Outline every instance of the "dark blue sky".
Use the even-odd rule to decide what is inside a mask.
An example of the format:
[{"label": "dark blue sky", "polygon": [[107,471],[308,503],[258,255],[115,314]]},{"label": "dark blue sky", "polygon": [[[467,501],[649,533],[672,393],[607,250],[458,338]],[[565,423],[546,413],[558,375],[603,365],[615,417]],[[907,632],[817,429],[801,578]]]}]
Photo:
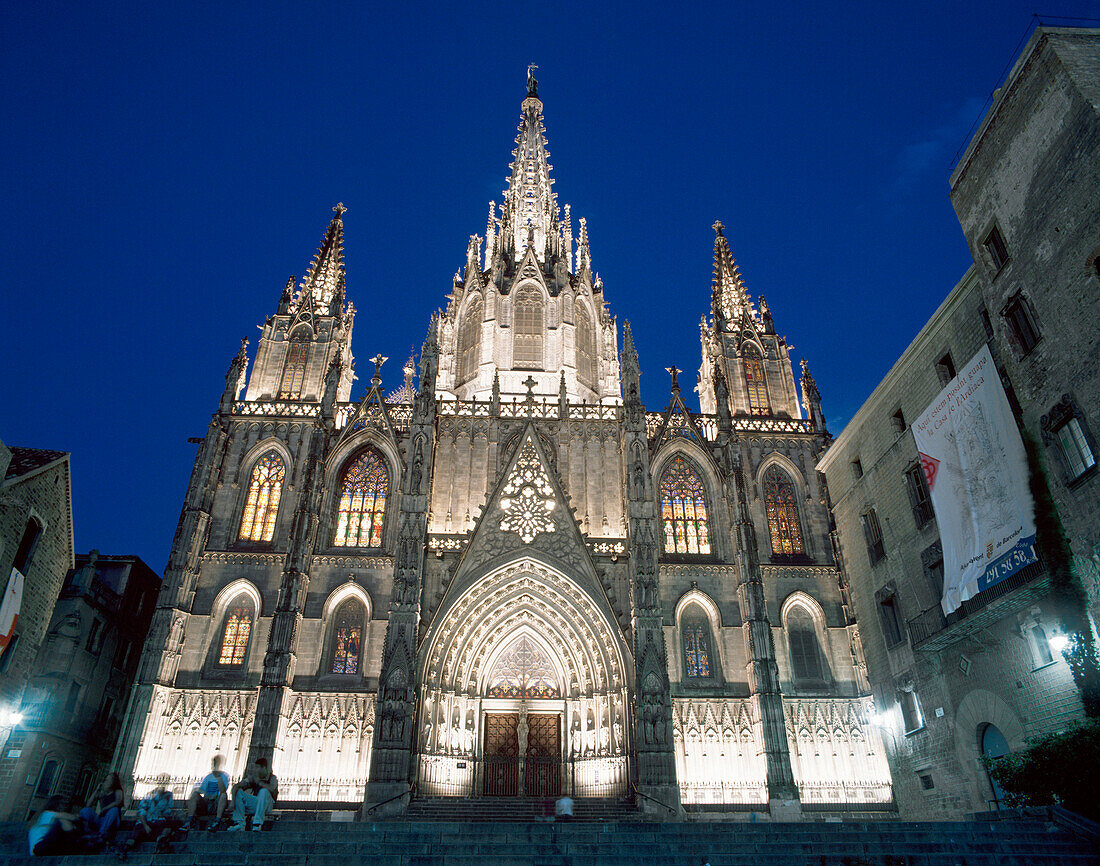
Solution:
[{"label": "dark blue sky", "polygon": [[[359,309],[354,339],[361,395],[371,354],[387,354],[386,386],[399,385],[401,363],[423,339],[431,312],[443,304],[471,233],[484,234],[488,200],[501,198],[529,62],[536,61],[559,202],[588,219],[594,260],[613,314],[632,323],[643,369],[643,398],[652,409],[665,406],[671,363],[694,373],[699,363],[698,320],[709,308],[714,220],[721,219],[752,296],[767,296],[778,329],[812,365],[833,432],[839,431],[969,265],[969,255],[946,194],[952,158],[1027,29],[1033,7],[1018,0],[972,3],[793,5],[590,3],[447,4],[31,3],[8,0],[0,10],[4,118],[0,256],[4,269],[0,436],[8,444],[71,450],[76,549],[138,554],[159,572],[165,564],[195,450],[186,438],[203,435],[240,337],[255,339],[289,275],[304,273],[337,201],[344,201],[348,294]],[[1099,16],[1098,3],[1070,0],[1051,14]]]}]

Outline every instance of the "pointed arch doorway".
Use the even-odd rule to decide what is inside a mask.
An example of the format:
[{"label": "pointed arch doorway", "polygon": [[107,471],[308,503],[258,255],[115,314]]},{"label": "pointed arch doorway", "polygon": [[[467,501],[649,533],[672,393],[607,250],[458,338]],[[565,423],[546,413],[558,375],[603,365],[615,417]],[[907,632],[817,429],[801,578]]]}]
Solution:
[{"label": "pointed arch doorway", "polygon": [[548,652],[532,634],[522,630],[498,655],[491,667],[486,685],[482,783],[482,793],[487,796],[522,796],[534,797],[557,796],[562,792],[562,732],[564,712],[560,682],[560,665],[553,662]]},{"label": "pointed arch doorway", "polygon": [[613,620],[575,579],[531,557],[522,557],[473,580],[441,609],[422,648],[417,770],[417,788],[419,796],[551,796],[562,791],[578,797],[618,797],[627,791],[631,741],[626,669],[627,647]]}]

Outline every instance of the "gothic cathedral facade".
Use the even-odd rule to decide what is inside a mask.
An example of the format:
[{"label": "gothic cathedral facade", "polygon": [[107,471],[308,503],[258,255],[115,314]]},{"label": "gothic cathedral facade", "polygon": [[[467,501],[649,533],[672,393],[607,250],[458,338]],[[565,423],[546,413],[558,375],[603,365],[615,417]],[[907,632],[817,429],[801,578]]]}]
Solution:
[{"label": "gothic cathedral facade", "polygon": [[592,262],[584,218],[575,241],[569,205],[560,210],[551,183],[541,102],[531,79],[502,205],[491,204],[485,237],[473,236],[444,311],[432,317],[416,371],[410,358],[401,388],[384,393],[378,356],[364,397],[351,403],[353,306],[345,294],[342,205],[302,281],[289,280],[262,333],[251,370],[242,344],[196,459],[117,760],[139,794],[162,783],[184,796],[219,751],[236,779],[250,758],[271,758],[284,800],[407,804],[411,797],[516,796],[635,797],[643,809],[699,805],[795,815],[810,803],[861,809],[892,801],[890,776],[872,715],[860,637],[830,534],[826,491],[813,466],[829,441],[816,385],[802,362],[800,402],[789,353],[763,298],[752,303],[717,222],[711,309],[702,326],[698,413],[683,401],[674,367],[668,408],[649,412],[640,401],[638,360],[628,324],[620,336]]}]

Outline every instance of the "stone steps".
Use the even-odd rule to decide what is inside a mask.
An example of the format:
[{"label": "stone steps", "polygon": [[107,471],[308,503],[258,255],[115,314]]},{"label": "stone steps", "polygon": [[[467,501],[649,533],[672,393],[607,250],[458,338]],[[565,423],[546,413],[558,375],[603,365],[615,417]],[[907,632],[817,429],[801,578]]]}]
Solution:
[{"label": "stone steps", "polygon": [[[410,821],[458,822],[483,821],[511,821],[530,822],[547,821],[553,812],[553,799],[542,799],[493,797],[489,798],[438,798],[416,799],[409,806],[404,819]],[[595,822],[638,820],[639,815],[635,805],[629,801],[618,799],[585,798],[574,800],[574,822]]]},{"label": "stone steps", "polygon": [[[716,823],[624,821],[556,823],[509,821],[397,821],[325,823],[284,818],[269,832],[207,834],[192,832],[167,855],[140,849],[128,857],[129,866],[406,866],[699,866],[704,860],[714,866],[982,866],[1091,866],[1100,863],[1100,852],[1041,817],[1021,817],[1010,821],[975,820],[955,823],[880,821],[841,823]],[[27,858],[24,824],[0,826],[0,852],[9,855],[8,866],[107,866],[118,861],[113,855],[55,858]]]}]

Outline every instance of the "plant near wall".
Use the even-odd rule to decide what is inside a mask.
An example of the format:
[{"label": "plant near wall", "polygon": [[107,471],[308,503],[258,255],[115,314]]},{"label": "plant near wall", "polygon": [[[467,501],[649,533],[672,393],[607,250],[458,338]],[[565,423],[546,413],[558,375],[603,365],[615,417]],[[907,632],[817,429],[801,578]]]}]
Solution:
[{"label": "plant near wall", "polygon": [[1008,806],[1044,806],[1061,804],[1070,810],[1094,820],[1100,820],[1100,799],[1096,794],[1096,781],[1100,774],[1100,718],[1087,720],[1072,730],[1047,735],[1032,740],[1026,749],[998,758],[982,758],[989,774],[1004,789]]},{"label": "plant near wall", "polygon": [[1073,570],[1071,549],[1050,490],[1038,445],[1027,430],[1020,425],[1028,461],[1030,490],[1035,504],[1036,550],[1051,578],[1051,599],[1055,606],[1069,644],[1062,652],[1080,692],[1086,715],[1091,718],[1100,718],[1100,657],[1087,614],[1086,594]]}]

